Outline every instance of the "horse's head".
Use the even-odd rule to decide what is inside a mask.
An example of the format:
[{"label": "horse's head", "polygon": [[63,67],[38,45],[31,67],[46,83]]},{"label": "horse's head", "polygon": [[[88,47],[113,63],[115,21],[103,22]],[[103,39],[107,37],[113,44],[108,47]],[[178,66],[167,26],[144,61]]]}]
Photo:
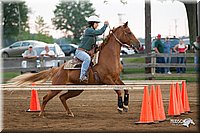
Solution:
[{"label": "horse's head", "polygon": [[116,36],[122,44],[127,45],[132,48],[134,48],[139,49],[140,47],[140,43],[133,33],[132,32],[128,26],[128,22],[125,23],[125,24],[117,28],[118,30],[116,30],[116,32],[118,31],[118,35],[117,33]]}]

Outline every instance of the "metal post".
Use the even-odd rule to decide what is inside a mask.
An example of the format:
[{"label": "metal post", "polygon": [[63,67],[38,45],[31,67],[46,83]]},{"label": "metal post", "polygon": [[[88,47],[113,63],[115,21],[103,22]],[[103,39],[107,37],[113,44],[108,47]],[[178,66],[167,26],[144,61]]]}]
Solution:
[{"label": "metal post", "polygon": [[200,34],[200,0],[197,4],[197,18],[198,16],[197,21],[198,25],[197,23],[198,27],[198,37]]}]

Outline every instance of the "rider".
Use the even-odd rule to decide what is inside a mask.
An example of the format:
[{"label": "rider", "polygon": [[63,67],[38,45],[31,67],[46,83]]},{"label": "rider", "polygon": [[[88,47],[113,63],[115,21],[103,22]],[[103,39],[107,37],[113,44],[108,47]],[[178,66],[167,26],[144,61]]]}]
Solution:
[{"label": "rider", "polygon": [[94,52],[93,48],[96,44],[96,36],[101,35],[105,32],[106,29],[109,24],[107,20],[106,22],[105,20],[104,25],[101,29],[97,30],[96,30],[98,26],[98,23],[100,23],[100,19],[96,16],[90,16],[87,20],[87,21],[89,25],[87,29],[85,31],[83,37],[81,41],[81,43],[75,53],[75,56],[82,61],[83,61],[81,69],[80,77],[80,81],[87,81],[88,79],[87,75],[87,71],[89,67],[91,60],[91,56],[93,56]]}]

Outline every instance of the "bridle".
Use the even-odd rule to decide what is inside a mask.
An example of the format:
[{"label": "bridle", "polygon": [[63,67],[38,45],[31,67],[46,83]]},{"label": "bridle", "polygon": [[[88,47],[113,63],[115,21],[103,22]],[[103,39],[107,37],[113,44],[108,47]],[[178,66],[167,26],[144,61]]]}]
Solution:
[{"label": "bridle", "polygon": [[[111,32],[111,33],[114,37],[116,41],[121,45],[119,46],[122,46],[130,48],[130,46],[121,42],[118,38],[114,33],[115,32]],[[131,40],[129,36],[127,35],[129,34],[124,31],[124,33],[127,37],[128,36],[129,39]],[[112,30],[111,29],[110,24],[109,27],[110,31],[114,31]],[[136,47],[135,50],[137,50]]]}]

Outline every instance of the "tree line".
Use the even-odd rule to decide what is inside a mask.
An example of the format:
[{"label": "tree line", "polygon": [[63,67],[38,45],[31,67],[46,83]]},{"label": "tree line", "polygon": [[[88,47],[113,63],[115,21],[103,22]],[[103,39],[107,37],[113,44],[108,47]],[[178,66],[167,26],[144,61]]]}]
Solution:
[{"label": "tree line", "polygon": [[[28,14],[31,13],[31,9],[29,9],[26,3],[27,2],[2,2],[3,10],[3,47],[9,46],[11,44],[16,41],[31,39],[32,40],[37,40],[42,41],[48,43],[53,43],[58,40],[54,40],[52,36],[49,35],[49,30],[48,32],[49,27],[47,23],[45,23],[43,17],[41,16],[37,16],[35,22],[35,29],[37,33],[33,34],[30,33],[30,30],[28,18]],[[57,6],[56,4],[56,9],[52,12],[54,12],[54,18],[52,18],[52,23],[56,30],[60,30],[67,35],[68,40],[67,39],[65,40],[69,41],[72,43],[78,43],[80,42],[80,38],[86,26],[87,26],[86,19],[88,17],[91,15],[95,15],[95,10],[92,6],[92,5],[93,4],[88,1],[61,1]]]}]

